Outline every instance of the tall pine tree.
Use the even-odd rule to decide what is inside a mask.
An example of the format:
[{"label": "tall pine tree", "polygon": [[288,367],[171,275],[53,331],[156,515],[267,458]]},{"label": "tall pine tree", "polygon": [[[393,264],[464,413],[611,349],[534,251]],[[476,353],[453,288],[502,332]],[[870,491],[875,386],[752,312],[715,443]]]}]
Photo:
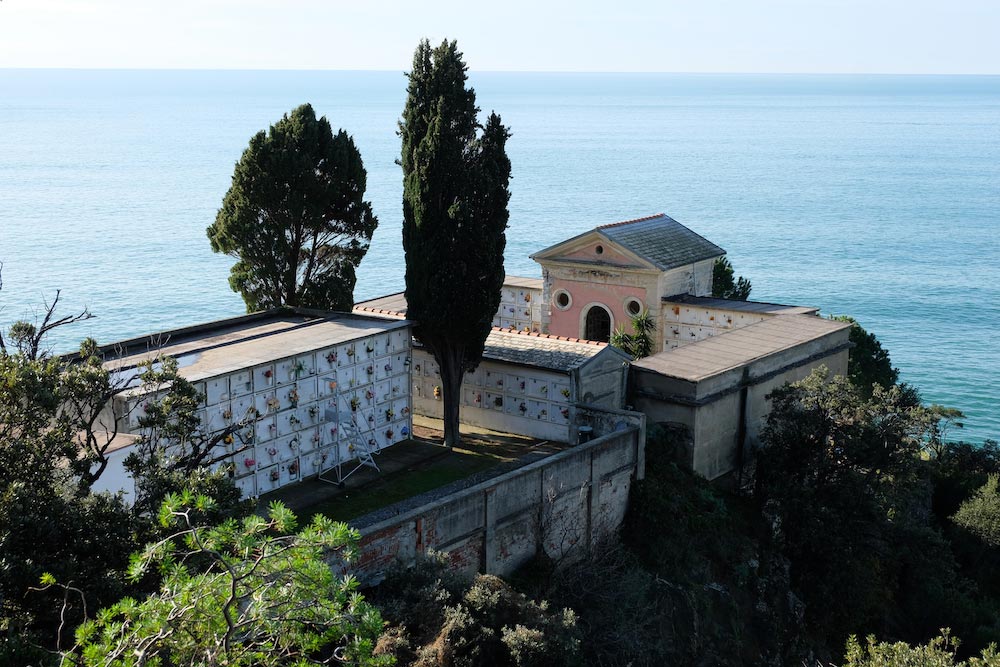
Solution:
[{"label": "tall pine tree", "polygon": [[479,365],[499,302],[504,278],[503,259],[511,166],[504,148],[510,133],[494,112],[483,126],[478,123],[474,89],[467,87],[466,65],[455,41],[445,42],[433,49],[426,39],[417,48],[409,78],[408,97],[399,128],[402,145],[401,163],[404,175],[403,242],[406,260],[407,317],[416,322],[415,336],[431,352],[440,367],[446,445],[453,446],[460,442],[459,425],[460,390],[464,373]]},{"label": "tall pine tree", "polygon": [[305,103],[264,131],[256,133],[235,168],[231,184],[215,222],[207,230],[213,251],[225,253],[238,259],[230,274],[230,287],[241,294],[249,312],[286,305],[334,310],[351,310],[356,279],[355,269],[365,255],[377,223],[369,202],[363,200],[367,175],[359,152],[350,136],[342,130],[334,134],[326,117],[317,118],[311,106]]}]

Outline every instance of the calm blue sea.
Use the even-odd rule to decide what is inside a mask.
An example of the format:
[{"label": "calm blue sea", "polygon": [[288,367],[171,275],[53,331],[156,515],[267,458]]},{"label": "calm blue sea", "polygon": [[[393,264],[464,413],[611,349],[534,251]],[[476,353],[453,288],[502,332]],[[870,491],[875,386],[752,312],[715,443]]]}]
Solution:
[{"label": "calm blue sea", "polygon": [[[514,133],[509,146],[514,171],[507,259],[508,274],[537,275],[529,253],[597,225],[663,211],[723,246],[740,273],[753,279],[755,299],[818,306],[826,313],[852,313],[888,347],[905,380],[919,386],[927,400],[959,407],[969,415],[964,438],[1000,437],[1000,77],[954,77],[479,73],[472,76],[483,110],[497,109]],[[69,350],[85,334],[106,341],[242,313],[242,302],[228,287],[229,258],[212,254],[205,233],[229,184],[232,169],[251,135],[306,100],[355,137],[368,170],[368,195],[381,222],[359,274],[358,300],[403,288],[397,122],[406,94],[402,72],[0,71],[0,260],[3,264],[0,324],[22,317],[61,288],[67,310],[87,305],[98,318],[61,333],[53,342],[57,351]]]}]

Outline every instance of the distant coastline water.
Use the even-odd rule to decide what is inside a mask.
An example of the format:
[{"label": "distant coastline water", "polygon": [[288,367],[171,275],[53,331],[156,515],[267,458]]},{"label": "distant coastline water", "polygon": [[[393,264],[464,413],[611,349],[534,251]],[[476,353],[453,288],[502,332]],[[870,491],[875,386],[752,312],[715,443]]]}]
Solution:
[{"label": "distant coastline water", "polygon": [[[472,73],[481,108],[498,110],[514,133],[509,145],[514,171],[507,253],[508,274],[537,275],[529,253],[597,225],[663,211],[724,247],[740,274],[752,278],[754,299],[822,307],[824,313],[853,314],[887,346],[904,380],[918,386],[926,400],[958,407],[967,413],[966,440],[1000,437],[1000,95],[1000,77]],[[0,260],[3,264],[0,325],[24,316],[61,288],[66,312],[86,304],[98,318],[59,333],[52,344],[63,352],[89,334],[104,342],[242,313],[242,303],[226,283],[231,259],[211,253],[205,234],[228,187],[232,169],[252,134],[304,101],[354,136],[368,169],[368,194],[381,223],[359,273],[356,299],[403,289],[397,122],[406,95],[403,73],[373,72],[0,70]]]}]

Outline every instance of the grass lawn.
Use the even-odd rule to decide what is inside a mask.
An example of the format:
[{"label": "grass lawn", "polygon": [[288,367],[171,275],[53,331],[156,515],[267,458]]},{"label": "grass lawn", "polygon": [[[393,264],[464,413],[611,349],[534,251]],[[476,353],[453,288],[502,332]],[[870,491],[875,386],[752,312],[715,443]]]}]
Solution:
[{"label": "grass lawn", "polygon": [[360,488],[345,491],[308,508],[303,514],[304,521],[309,521],[313,515],[323,514],[335,520],[346,521],[461,479],[490,468],[512,459],[502,451],[494,453],[456,448],[444,455],[410,469],[390,474]]}]

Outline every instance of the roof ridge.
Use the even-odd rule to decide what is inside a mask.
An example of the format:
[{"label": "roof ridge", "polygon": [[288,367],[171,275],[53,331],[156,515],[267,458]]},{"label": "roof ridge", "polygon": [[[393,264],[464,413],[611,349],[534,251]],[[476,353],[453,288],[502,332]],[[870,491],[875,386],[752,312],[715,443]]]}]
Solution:
[{"label": "roof ridge", "polygon": [[540,338],[551,340],[556,340],[587,345],[602,346],[608,346],[607,342],[575,338],[552,334],[548,334],[532,331],[526,331],[513,328],[506,328],[494,326],[491,331]]},{"label": "roof ridge", "polygon": [[661,212],[656,214],[628,220],[597,226],[595,229],[603,229],[631,224],[633,223],[646,221],[662,217],[666,217],[665,213]]}]

